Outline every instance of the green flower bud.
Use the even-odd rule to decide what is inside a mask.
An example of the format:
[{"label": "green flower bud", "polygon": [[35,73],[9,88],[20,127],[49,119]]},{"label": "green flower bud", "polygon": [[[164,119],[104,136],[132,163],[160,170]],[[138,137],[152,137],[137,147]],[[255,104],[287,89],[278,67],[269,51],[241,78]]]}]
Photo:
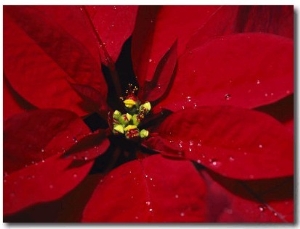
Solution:
[{"label": "green flower bud", "polygon": [[120,123],[124,125],[127,125],[130,121],[132,119],[132,115],[131,115],[128,113],[121,115],[118,120],[119,120]]},{"label": "green flower bud", "polygon": [[139,134],[141,138],[145,138],[149,136],[149,131],[148,131],[144,129],[142,129]]},{"label": "green flower bud", "polygon": [[139,110],[145,114],[146,114],[151,110],[151,106],[150,102],[145,102],[144,104],[140,105]]},{"label": "green flower bud", "polygon": [[113,133],[119,133],[124,134],[124,130],[123,126],[119,124],[120,125],[114,125],[113,131],[115,132]]},{"label": "green flower bud", "polygon": [[119,119],[119,117],[123,114],[120,112],[121,111],[115,110],[113,114],[113,118],[115,119]]}]

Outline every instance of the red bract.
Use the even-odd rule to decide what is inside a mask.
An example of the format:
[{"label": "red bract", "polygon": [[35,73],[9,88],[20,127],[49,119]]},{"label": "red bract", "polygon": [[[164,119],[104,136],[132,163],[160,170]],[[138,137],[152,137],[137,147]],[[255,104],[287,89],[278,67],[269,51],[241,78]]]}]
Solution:
[{"label": "red bract", "polygon": [[30,221],[87,222],[293,222],[293,176],[294,172],[293,137],[293,8],[288,6],[56,6],[4,6],[4,220],[8,222]]}]

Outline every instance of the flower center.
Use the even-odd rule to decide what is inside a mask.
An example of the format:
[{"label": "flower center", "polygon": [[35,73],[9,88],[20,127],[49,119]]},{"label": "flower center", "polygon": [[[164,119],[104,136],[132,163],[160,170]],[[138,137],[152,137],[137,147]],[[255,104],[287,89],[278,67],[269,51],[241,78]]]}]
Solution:
[{"label": "flower center", "polygon": [[113,134],[117,135],[124,134],[127,139],[131,139],[144,138],[148,137],[149,131],[144,129],[140,130],[138,127],[141,122],[149,112],[151,110],[151,106],[150,102],[141,103],[138,98],[135,94],[138,89],[135,86],[133,89],[131,83],[129,86],[129,90],[126,91],[127,96],[125,98],[121,98],[123,101],[125,108],[127,112],[123,114],[119,111],[115,110],[113,114],[113,125],[112,130]]}]

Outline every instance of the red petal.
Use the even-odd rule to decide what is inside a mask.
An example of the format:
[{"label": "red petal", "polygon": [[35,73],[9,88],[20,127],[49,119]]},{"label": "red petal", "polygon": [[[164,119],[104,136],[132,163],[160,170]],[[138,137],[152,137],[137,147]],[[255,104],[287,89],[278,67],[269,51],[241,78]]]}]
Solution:
[{"label": "red petal", "polygon": [[257,179],[279,177],[291,175],[294,173],[293,166],[294,162],[293,153],[293,137],[280,123],[265,114],[249,110],[231,107],[204,107],[192,110],[186,110],[172,114],[162,123],[158,129],[159,137],[153,137],[152,143],[157,138],[161,138],[160,144],[150,144],[150,147],[159,151],[163,154],[172,154],[177,158],[179,151],[181,157],[191,159],[224,176],[240,179]]},{"label": "red petal", "polygon": [[136,160],[125,164],[112,171],[101,181],[95,190],[84,212],[83,217],[83,222],[201,222],[206,221],[206,206],[202,204],[205,201],[206,189],[203,181],[191,163],[186,161],[185,162],[165,159],[158,155],[155,155],[142,160]]},{"label": "red petal", "polygon": [[262,180],[247,182],[225,178],[211,173],[208,174],[204,171],[201,172],[208,184],[209,195],[207,200],[209,204],[210,218],[211,221],[225,223],[231,222],[235,223],[242,222],[263,222],[267,223],[276,222],[293,222],[294,209],[293,198],[293,178],[291,177],[278,179]]},{"label": "red petal", "polygon": [[258,32],[271,33],[287,37],[293,39],[293,32],[294,28],[293,24],[294,18],[293,19],[294,13],[293,6],[221,6],[209,19],[206,24],[202,27],[192,36],[187,45],[187,49],[191,50],[214,38],[221,36],[235,33],[252,32]]},{"label": "red petal", "polygon": [[[56,153],[51,151],[45,151],[45,148],[49,141],[60,132],[68,128],[74,122],[79,118],[72,112],[64,110],[56,110],[37,110],[16,115],[12,117],[4,122],[4,129],[3,133],[4,137],[4,171],[7,173],[20,169],[27,165],[38,162]],[[85,125],[81,120],[83,126]]]},{"label": "red petal", "polygon": [[55,155],[42,162],[27,167],[12,173],[4,178],[4,190],[3,194],[4,204],[4,213],[5,215],[13,213],[36,203],[58,199],[78,185],[84,178],[89,171],[93,163],[94,162],[82,163],[72,167],[72,159],[68,158],[61,159],[59,155]]},{"label": "red petal", "polygon": [[145,7],[140,7],[137,18],[132,40],[132,56],[134,69],[139,81],[140,85],[142,85],[146,79],[150,81],[154,75],[155,70],[159,62],[163,56],[176,40],[178,41],[178,55],[182,54],[185,48],[187,42],[191,35],[199,28],[203,26],[209,18],[220,6],[162,6],[159,11],[157,7],[143,6]]},{"label": "red petal", "polygon": [[172,89],[166,99],[162,102],[161,106],[168,108],[174,111],[186,107],[192,107],[206,105],[231,105],[248,108],[251,108],[274,102],[284,97],[292,92],[294,87],[293,80],[293,44],[292,40],[277,36],[265,34],[238,34],[219,38],[207,43],[196,49],[183,55],[179,60],[178,65],[178,69]]},{"label": "red petal", "polygon": [[[82,36],[79,36],[81,40],[77,40],[77,37],[72,35],[52,19],[56,17],[56,13],[48,15],[34,7],[10,7],[6,6],[4,10],[4,67],[6,75],[13,88],[28,101],[37,106],[43,108],[67,108],[81,115],[86,113],[81,106],[82,99],[73,90],[68,82],[77,82],[83,84],[88,84],[99,90],[105,99],[107,90],[106,85],[101,73],[98,61],[87,49],[82,43]],[[78,17],[74,20],[72,12],[77,8],[81,20],[82,14],[78,8],[70,7],[71,14],[66,10],[65,16],[70,22],[70,26],[75,23],[73,34],[85,33],[88,27],[77,26]],[[61,16],[61,8],[57,7],[57,14]]]},{"label": "red petal", "polygon": [[[131,35],[135,24],[135,20],[138,8],[137,6],[86,6],[89,15],[95,27],[97,33],[103,43],[101,48],[106,50],[108,55],[111,57],[115,63],[121,51],[121,49],[123,44]],[[105,56],[103,56],[102,59],[105,64]]]}]

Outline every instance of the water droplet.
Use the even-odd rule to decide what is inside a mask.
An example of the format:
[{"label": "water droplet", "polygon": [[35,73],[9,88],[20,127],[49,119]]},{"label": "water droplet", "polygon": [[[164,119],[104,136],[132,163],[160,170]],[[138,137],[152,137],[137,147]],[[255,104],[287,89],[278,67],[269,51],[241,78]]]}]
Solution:
[{"label": "water droplet", "polygon": [[84,157],[84,160],[88,160],[88,157]]},{"label": "water droplet", "polygon": [[229,161],[234,161],[234,159],[231,155],[229,158]]},{"label": "water droplet", "polygon": [[132,172],[130,169],[129,173],[131,174]]},{"label": "water droplet", "polygon": [[278,215],[278,213],[276,212],[274,212],[274,216],[277,217]]},{"label": "water droplet", "polygon": [[113,9],[116,10],[118,8],[115,6],[113,6]]},{"label": "water droplet", "polygon": [[145,175],[146,179],[148,176],[146,173]]},{"label": "water droplet", "polygon": [[194,145],[194,141],[190,140],[192,141],[189,141],[189,145],[192,146]]},{"label": "water droplet", "polygon": [[179,197],[179,195],[176,194],[175,197],[177,200]]},{"label": "water droplet", "polygon": [[116,25],[112,24],[111,27],[114,27]]},{"label": "water droplet", "polygon": [[76,143],[79,141],[75,138],[77,137],[73,137],[73,141]]},{"label": "water droplet", "polygon": [[110,178],[113,178],[115,176],[111,175]]},{"label": "water droplet", "polygon": [[260,148],[263,148],[263,145],[261,144],[260,143],[258,147]]},{"label": "water droplet", "polygon": [[250,180],[251,179],[254,179],[254,175],[249,175]]},{"label": "water droplet", "polygon": [[147,61],[149,61],[150,64],[153,60],[151,58]]},{"label": "water droplet", "polygon": [[291,93],[289,89],[288,91],[287,89],[286,94],[290,94]]},{"label": "water droplet", "polygon": [[181,140],[179,143],[179,147],[182,148],[183,148],[183,144],[182,146],[183,142]]},{"label": "water droplet", "polygon": [[44,149],[41,149],[41,152],[44,153]]},{"label": "water droplet", "polygon": [[186,214],[183,212],[181,212],[180,215],[182,217]]},{"label": "water droplet", "polygon": [[131,200],[132,199],[135,197],[131,196]]},{"label": "water droplet", "polygon": [[139,217],[137,216],[135,216],[135,219],[139,219]]},{"label": "water droplet", "polygon": [[150,22],[153,23],[154,22],[151,18]]},{"label": "water droplet", "polygon": [[231,95],[227,93],[227,94],[224,95],[224,97],[226,100],[230,100],[231,99]]},{"label": "water droplet", "polygon": [[185,107],[183,104],[181,107],[184,111]]},{"label": "water droplet", "polygon": [[4,179],[3,181],[5,184],[6,180],[6,179]]},{"label": "water droplet", "polygon": [[149,205],[151,204],[150,201],[146,201],[146,205],[150,206]]},{"label": "water droplet", "polygon": [[190,153],[192,150],[192,148],[190,146],[188,150],[189,150]]},{"label": "water droplet", "polygon": [[191,96],[187,96],[187,98],[186,96],[187,102],[191,102]]},{"label": "water droplet", "polygon": [[154,210],[151,208],[148,210],[151,212]]},{"label": "water droplet", "polygon": [[152,181],[154,179],[150,177],[149,180]]},{"label": "water droplet", "polygon": [[77,178],[77,174],[73,174],[73,178]]},{"label": "water droplet", "polygon": [[268,97],[268,93],[265,93],[264,96],[267,97]]},{"label": "water droplet", "polygon": [[43,163],[46,161],[43,159],[40,161]]},{"label": "water droplet", "polygon": [[258,85],[261,83],[260,80],[257,80],[256,83]]},{"label": "water droplet", "polygon": [[50,186],[49,184],[49,188],[52,189],[55,187],[51,184]]},{"label": "water droplet", "polygon": [[262,212],[264,212],[266,208],[265,206],[261,205],[259,207],[259,211]]},{"label": "water droplet", "polygon": [[219,164],[219,162],[215,159],[210,159],[209,162],[214,166],[220,165]]},{"label": "water droplet", "polygon": [[200,158],[199,160],[198,158],[197,163],[199,163],[200,165],[201,161]]}]

